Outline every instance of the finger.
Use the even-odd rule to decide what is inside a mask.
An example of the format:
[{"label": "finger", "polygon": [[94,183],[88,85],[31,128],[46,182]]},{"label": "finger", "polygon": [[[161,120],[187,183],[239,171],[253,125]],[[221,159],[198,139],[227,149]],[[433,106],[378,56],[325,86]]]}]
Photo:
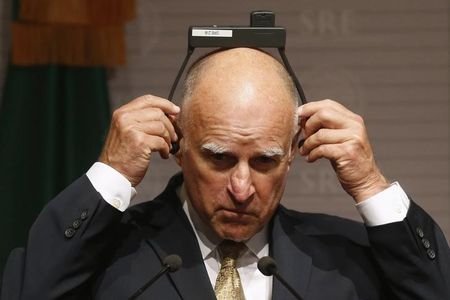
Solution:
[{"label": "finger", "polygon": [[[112,118],[112,122],[120,128],[134,127],[134,123],[139,123],[151,120],[159,120],[164,123],[166,127],[171,134],[171,137],[174,141],[177,140],[177,136],[172,124],[168,118],[165,109],[174,105],[167,100],[147,95],[138,98],[114,111]],[[178,107],[174,106],[173,110],[166,110],[169,112],[179,111]],[[148,101],[147,98],[149,97],[154,97]]]},{"label": "finger", "polygon": [[330,108],[324,109],[318,111],[307,119],[304,124],[304,132],[305,138],[307,138],[322,128],[334,129],[355,128],[359,128],[363,127],[363,123],[362,118],[354,114],[350,115],[341,113],[340,112]]},{"label": "finger", "polygon": [[342,129],[328,129],[322,128],[312,135],[305,139],[302,145],[299,150],[301,155],[307,155],[314,149],[321,145],[326,144],[336,144],[343,143],[356,136],[350,130]]},{"label": "finger", "polygon": [[141,97],[143,97],[143,101],[148,103],[148,105],[161,109],[164,113],[169,114],[177,114],[180,112],[180,108],[176,105],[170,101],[166,99],[160,97],[148,95],[145,95]]},{"label": "finger", "polygon": [[339,114],[336,110],[329,108],[319,110],[312,115],[307,118],[303,123],[304,134],[305,138],[307,138],[312,135],[320,129],[322,128],[337,129],[343,128],[344,125],[341,123],[347,123],[347,119],[343,116]]},{"label": "finger", "polygon": [[373,154],[370,147],[369,143],[362,143],[355,139],[350,139],[344,142],[333,144],[321,144],[311,150],[307,156],[307,162],[313,162],[321,158],[326,158],[332,162],[336,162],[340,161],[341,166],[345,166],[349,164],[353,164],[356,162],[363,163],[373,159]]},{"label": "finger", "polygon": [[175,130],[178,140],[182,138],[183,136],[180,126],[178,124],[178,115],[168,115],[168,117],[170,120]]},{"label": "finger", "polygon": [[327,159],[331,161],[336,161],[340,159],[346,155],[346,150],[347,146],[345,142],[340,144],[322,144],[314,148],[310,151],[306,157],[307,162],[314,162],[318,160],[323,158]]},{"label": "finger", "polygon": [[166,128],[165,124],[159,121],[146,121],[148,122],[138,124],[138,130],[139,130],[150,136],[157,136],[162,138],[165,140],[167,144],[171,145],[172,141],[171,135],[170,131]]},{"label": "finger", "polygon": [[[323,144],[319,146],[310,151],[306,157],[306,161],[311,163],[316,161],[319,159],[324,158],[328,159],[332,161],[336,160],[338,156],[337,149],[339,148],[338,145],[334,144]],[[332,156],[336,154],[336,157]]]},{"label": "finger", "polygon": [[306,118],[311,116],[316,113],[320,110],[327,109],[332,109],[339,112],[339,113],[350,116],[354,114],[354,113],[349,110],[344,106],[341,104],[333,100],[327,99],[325,100],[315,101],[307,103],[298,107],[298,115],[302,118]]},{"label": "finger", "polygon": [[310,117],[321,112],[330,110],[335,112],[336,115],[340,115],[345,116],[350,119],[357,119],[359,116],[349,110],[341,104],[333,100],[326,99],[328,100],[322,100],[318,101],[310,102],[306,104],[299,106],[297,112],[303,129],[304,125],[309,118]]},{"label": "finger", "polygon": [[304,117],[299,119],[299,123],[300,129],[306,128],[305,127],[306,121],[310,118],[308,117]]},{"label": "finger", "polygon": [[159,152],[161,157],[165,159],[169,158],[170,148],[170,143],[166,143],[168,142],[163,138],[159,136],[155,136],[153,135],[151,136],[147,136],[146,140],[146,144],[147,144],[150,150],[150,153],[157,152]]},{"label": "finger", "polygon": [[145,128],[145,124],[151,122],[159,122],[163,125],[169,136],[172,141],[179,140],[174,126],[167,115],[160,109],[151,107],[152,108],[145,108],[135,112],[129,114],[130,117],[132,117],[134,122],[138,124],[142,124],[143,128]]},{"label": "finger", "polygon": [[148,107],[152,107],[161,109],[164,113],[169,114],[179,114],[180,108],[169,100],[159,97],[151,95],[143,95],[133,100],[122,107],[124,109],[128,111],[134,111],[143,109]]}]

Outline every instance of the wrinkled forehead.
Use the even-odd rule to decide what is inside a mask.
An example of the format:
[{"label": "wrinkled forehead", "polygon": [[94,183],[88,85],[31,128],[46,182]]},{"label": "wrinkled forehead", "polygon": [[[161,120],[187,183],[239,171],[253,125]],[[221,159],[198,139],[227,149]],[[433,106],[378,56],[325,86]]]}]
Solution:
[{"label": "wrinkled forehead", "polygon": [[284,137],[290,138],[291,134],[294,129],[295,109],[291,103],[282,97],[287,97],[282,91],[282,89],[270,88],[265,90],[270,83],[263,85],[255,84],[252,79],[247,82],[241,80],[235,82],[222,85],[216,83],[199,88],[198,92],[194,95],[189,109],[190,127],[193,134],[200,138],[203,135],[215,135],[220,134],[232,138],[239,138],[241,141],[259,139],[268,136],[277,140],[284,140]]}]

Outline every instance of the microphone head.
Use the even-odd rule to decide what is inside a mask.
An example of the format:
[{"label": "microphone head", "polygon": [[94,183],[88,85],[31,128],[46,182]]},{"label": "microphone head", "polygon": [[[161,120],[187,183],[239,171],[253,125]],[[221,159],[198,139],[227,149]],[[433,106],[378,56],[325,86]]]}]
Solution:
[{"label": "microphone head", "polygon": [[277,266],[275,260],[269,256],[265,256],[258,260],[257,266],[260,272],[266,276],[271,276],[277,273]]},{"label": "microphone head", "polygon": [[169,272],[174,272],[178,270],[182,265],[182,261],[181,257],[175,254],[173,254],[166,256],[163,260],[163,265],[168,268]]}]

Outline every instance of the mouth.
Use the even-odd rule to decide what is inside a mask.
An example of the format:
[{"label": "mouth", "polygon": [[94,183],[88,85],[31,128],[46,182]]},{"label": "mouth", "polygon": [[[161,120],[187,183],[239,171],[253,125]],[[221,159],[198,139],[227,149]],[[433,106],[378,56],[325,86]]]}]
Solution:
[{"label": "mouth", "polygon": [[240,223],[245,222],[247,222],[254,216],[248,212],[240,210],[232,209],[222,209],[218,212],[226,221],[231,222]]}]

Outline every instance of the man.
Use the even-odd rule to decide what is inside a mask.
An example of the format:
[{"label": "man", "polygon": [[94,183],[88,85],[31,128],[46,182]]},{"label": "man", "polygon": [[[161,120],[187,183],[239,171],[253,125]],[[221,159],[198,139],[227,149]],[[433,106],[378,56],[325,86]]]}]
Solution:
[{"label": "man", "polygon": [[[270,254],[277,262],[279,271],[303,299],[445,299],[449,297],[450,253],[445,237],[429,216],[408,198],[397,183],[391,184],[385,179],[376,165],[362,119],[336,102],[329,100],[308,103],[298,108],[295,90],[283,66],[270,56],[256,49],[239,48],[216,52],[202,59],[193,66],[187,76],[181,109],[167,100],[153,96],[139,97],[114,112],[110,131],[99,161],[88,172],[49,203],[31,229],[27,249],[19,260],[20,274],[16,274],[22,299],[127,299],[157,273],[165,256],[174,252],[183,258],[183,266],[179,271],[160,278],[141,295],[142,299],[207,299],[222,298],[226,277],[222,271],[225,264],[225,244],[239,245],[239,253],[232,271],[235,299],[293,299],[293,295],[276,280],[262,275],[255,266],[259,258]],[[297,151],[310,162],[323,158],[330,161],[343,188],[354,200],[367,226],[330,216],[292,212],[280,206],[288,172]],[[172,178],[164,192],[153,201],[129,208],[134,189],[151,166],[151,157],[157,152],[167,159],[174,141],[181,146],[175,157],[183,173]],[[298,150],[300,132],[304,141]]]}]

